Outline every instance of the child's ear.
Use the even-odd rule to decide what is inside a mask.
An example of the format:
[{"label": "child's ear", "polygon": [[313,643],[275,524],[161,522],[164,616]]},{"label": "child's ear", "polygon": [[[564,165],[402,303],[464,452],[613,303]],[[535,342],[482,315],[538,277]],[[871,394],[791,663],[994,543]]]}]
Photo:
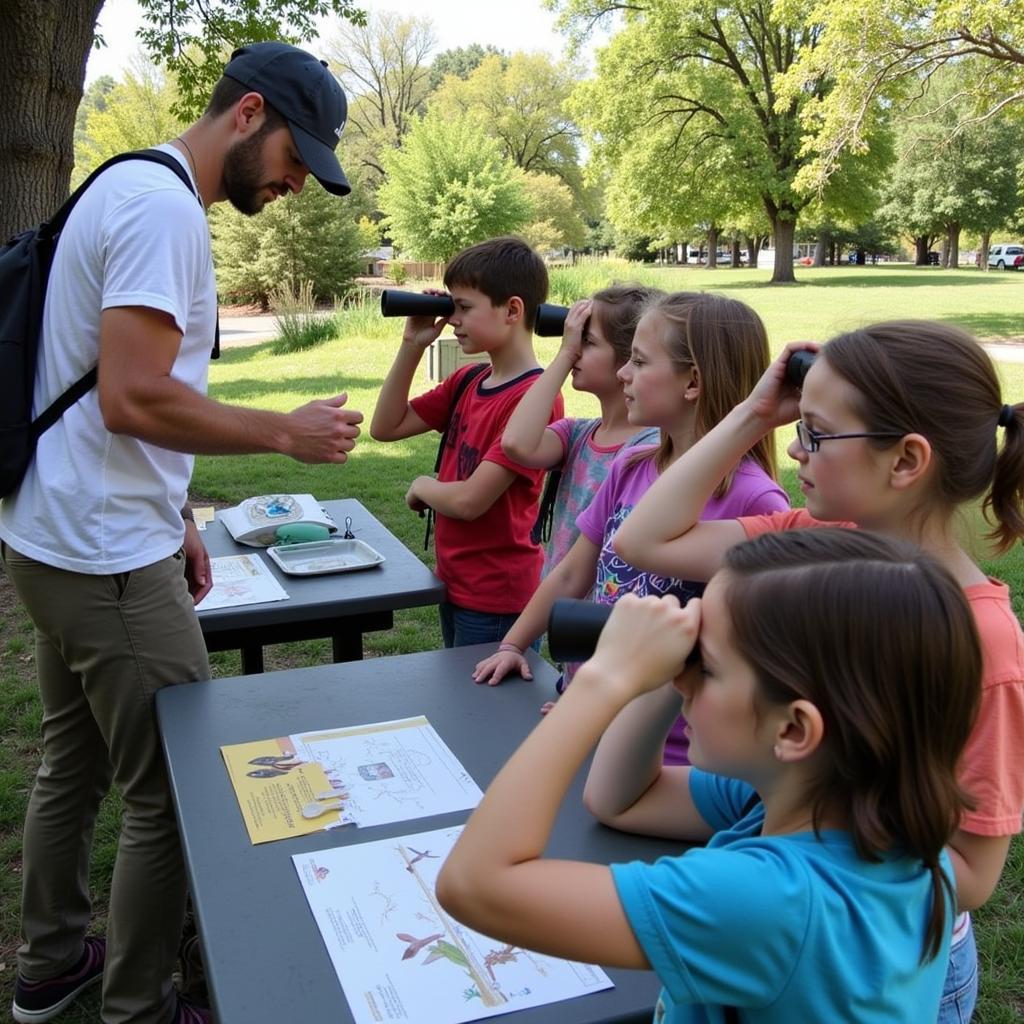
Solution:
[{"label": "child's ear", "polygon": [[689,377],[684,392],[684,399],[691,401],[696,401],[699,396],[700,390],[700,377],[698,369],[693,365],[690,369]]},{"label": "child's ear", "polygon": [[820,711],[814,703],[804,699],[799,699],[792,702],[781,712],[776,728],[775,744],[773,749],[776,759],[784,763],[802,761],[812,756],[819,748],[824,738],[824,722]]},{"label": "child's ear", "polygon": [[922,434],[912,433],[904,436],[890,452],[891,458],[890,478],[893,486],[897,489],[908,489],[922,480],[932,465],[932,449],[929,441]]},{"label": "child's ear", "polygon": [[506,322],[510,324],[521,322],[525,313],[525,306],[523,300],[518,296],[511,296],[506,304]]}]

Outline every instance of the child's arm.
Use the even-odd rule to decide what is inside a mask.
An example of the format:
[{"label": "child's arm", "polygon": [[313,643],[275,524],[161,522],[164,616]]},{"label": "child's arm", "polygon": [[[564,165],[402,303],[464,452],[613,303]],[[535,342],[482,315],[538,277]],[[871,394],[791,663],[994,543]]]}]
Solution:
[{"label": "child's arm", "polygon": [[586,597],[593,588],[600,547],[582,533],[565,556],[549,573],[539,586],[502,641],[502,645],[509,645],[519,650],[501,650],[477,664],[472,677],[476,682],[496,686],[511,672],[516,671],[525,679],[532,679],[532,674],[523,652],[546,631],[552,605],[557,597]]},{"label": "child's arm", "polygon": [[750,395],[660,475],[618,530],[613,541],[614,550],[625,560],[639,568],[683,579],[708,580],[719,567],[726,549],[747,538],[742,526],[734,520],[700,521],[701,512],[722,479],[738,464],[749,449],[775,426],[798,419],[799,389],[786,382],[785,369],[791,352],[809,345],[791,345],[772,363]]},{"label": "child's arm", "polygon": [[472,522],[487,512],[497,500],[515,481],[517,474],[508,468],[484,459],[466,480],[441,482],[431,475],[422,475],[414,479],[406,495],[406,503],[416,512],[428,506],[446,517]]},{"label": "child's arm", "polygon": [[591,310],[591,300],[583,300],[572,307],[566,317],[562,343],[556,356],[519,402],[508,421],[501,439],[502,449],[508,457],[525,466],[533,468],[549,468],[559,464],[564,456],[562,441],[548,426],[553,406],[562,386],[581,354],[583,329]]},{"label": "child's arm", "polygon": [[572,686],[498,774],[470,819],[439,875],[436,891],[443,908],[470,927],[504,941],[552,955],[620,967],[646,968],[648,964],[625,915],[608,866],[542,859],[561,801],[589,750],[626,704],[679,671],[699,628],[699,601],[680,609],[674,597],[641,599],[629,594],[617,603],[592,659],[581,668]]},{"label": "child's arm", "polygon": [[[604,824],[623,831],[694,841],[707,840],[713,832],[695,808],[689,790],[689,766],[667,766],[662,763],[665,740],[681,709],[681,695],[671,682],[634,700],[622,710],[600,739],[589,770],[583,796],[586,808]],[[700,672],[699,666],[693,665],[685,671]]]},{"label": "child's arm", "polygon": [[408,400],[413,377],[425,350],[440,334],[447,322],[447,318],[408,317],[399,350],[381,388],[370,426],[370,436],[379,441],[394,441],[426,432],[431,428],[411,407]]},{"label": "child's arm", "polygon": [[960,910],[973,910],[985,904],[998,883],[1009,851],[1011,836],[984,836],[959,829],[953,836],[947,848],[953,865],[956,882],[957,899]]}]

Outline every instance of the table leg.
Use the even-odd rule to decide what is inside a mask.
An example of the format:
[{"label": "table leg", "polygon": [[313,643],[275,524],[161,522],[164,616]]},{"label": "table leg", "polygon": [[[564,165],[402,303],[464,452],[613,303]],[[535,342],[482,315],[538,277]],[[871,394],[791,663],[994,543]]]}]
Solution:
[{"label": "table leg", "polygon": [[342,633],[332,634],[332,643],[333,661],[336,663],[354,661],[359,661],[363,660],[362,631],[348,629]]},{"label": "table leg", "polygon": [[264,672],[263,646],[258,644],[254,645],[249,645],[243,645],[240,650],[241,655],[242,671],[243,674],[259,674]]}]

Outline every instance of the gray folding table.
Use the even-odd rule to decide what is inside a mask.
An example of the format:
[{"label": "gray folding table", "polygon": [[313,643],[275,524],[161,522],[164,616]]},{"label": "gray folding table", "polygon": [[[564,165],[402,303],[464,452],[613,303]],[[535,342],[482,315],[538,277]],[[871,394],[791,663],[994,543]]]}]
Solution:
[{"label": "gray folding table", "polygon": [[[223,745],[424,714],[482,789],[538,721],[541,704],[552,696],[556,672],[531,651],[534,681],[510,680],[495,688],[475,684],[470,677],[474,664],[494,649],[487,645],[385,658],[170,687],[157,694],[157,710],[179,821],[211,995],[219,1024],[345,1024],[353,1019],[293,866],[291,855],[448,827],[466,820],[467,811],[363,829],[345,828],[255,846],[251,845],[219,748]],[[610,969],[614,989],[508,1015],[509,1024],[581,1024],[649,1021],[660,985],[653,973]],[[582,771],[563,805],[548,851],[551,856],[610,863],[680,852],[680,844],[626,835],[597,824],[582,806]]]},{"label": "gray folding table", "polygon": [[334,662],[361,660],[363,633],[393,628],[393,610],[439,604],[445,597],[445,587],[429,568],[356,499],[322,501],[322,506],[339,527],[339,536],[344,532],[346,517],[351,517],[353,536],[367,543],[384,557],[382,565],[358,571],[301,577],[284,573],[261,549],[237,543],[218,519],[209,524],[202,536],[211,557],[257,553],[289,594],[288,600],[200,611],[198,617],[209,651],[241,650],[243,674],[263,672],[263,645],[330,636]]}]

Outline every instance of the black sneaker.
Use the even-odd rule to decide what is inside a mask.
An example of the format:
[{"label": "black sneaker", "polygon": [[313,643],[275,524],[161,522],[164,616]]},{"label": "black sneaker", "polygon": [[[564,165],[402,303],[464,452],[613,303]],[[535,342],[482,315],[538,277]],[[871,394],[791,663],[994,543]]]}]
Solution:
[{"label": "black sneaker", "polygon": [[83,991],[102,978],[105,960],[106,938],[88,936],[85,940],[85,946],[82,956],[76,965],[64,974],[46,981],[36,982],[25,981],[19,974],[16,980],[12,1014],[17,1024],[42,1024],[52,1019],[74,1001]]},{"label": "black sneaker", "polygon": [[212,1015],[210,1010],[199,1006],[191,1000],[179,994],[175,1016],[171,1024],[212,1024]]}]

